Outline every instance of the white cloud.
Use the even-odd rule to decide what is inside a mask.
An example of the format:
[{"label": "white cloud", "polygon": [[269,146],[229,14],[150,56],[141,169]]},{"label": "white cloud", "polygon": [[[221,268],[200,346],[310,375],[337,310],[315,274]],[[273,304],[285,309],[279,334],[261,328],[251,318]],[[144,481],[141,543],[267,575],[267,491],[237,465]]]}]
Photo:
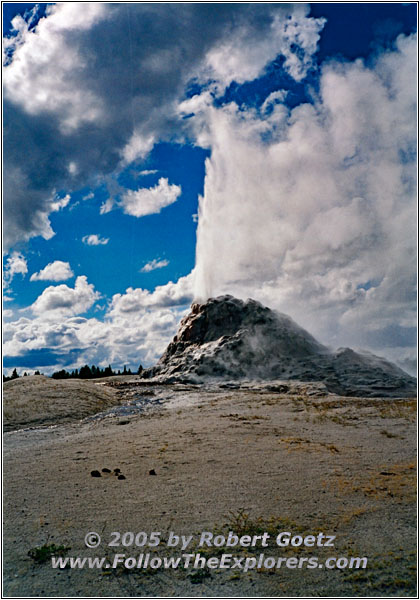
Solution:
[{"label": "white cloud", "polygon": [[102,238],[96,234],[91,234],[83,237],[82,240],[86,245],[95,246],[101,245],[105,245],[109,242],[109,238]]},{"label": "white cloud", "polygon": [[68,131],[78,127],[81,123],[96,121],[103,115],[101,99],[89,89],[77,89],[74,85],[74,67],[84,68],[86,60],[74,45],[68,42],[70,32],[90,29],[93,24],[105,17],[104,6],[100,3],[86,5],[82,12],[77,4],[71,2],[49,5],[46,17],[41,19],[35,29],[30,29],[23,24],[21,19],[13,23],[19,31],[18,35],[8,41],[9,48],[13,45],[14,52],[13,59],[4,71],[3,76],[5,97],[20,105],[30,114],[35,115],[46,112],[53,113],[60,117],[62,131]]},{"label": "white cloud", "polygon": [[143,170],[138,174],[141,176],[145,176],[155,174],[159,171],[155,169],[151,169],[153,170]]},{"label": "white cloud", "polygon": [[181,187],[177,185],[169,183],[167,178],[160,178],[156,186],[149,188],[140,188],[137,190],[129,190],[123,195],[120,203],[124,213],[137,217],[141,217],[146,215],[159,213],[161,209],[175,202],[181,193]]},{"label": "white cloud", "polygon": [[20,274],[24,277],[28,272],[27,263],[25,257],[19,252],[15,251],[7,258],[5,263],[3,275],[4,279],[4,284],[6,288],[9,286],[13,279],[16,274]]},{"label": "white cloud", "polygon": [[153,260],[147,263],[141,268],[141,272],[142,272],[146,273],[154,270],[163,268],[169,265],[169,261],[166,259],[159,260],[157,259],[153,259]]},{"label": "white cloud", "polygon": [[87,363],[105,366],[109,364],[116,368],[126,365],[138,366],[141,362],[146,367],[156,362],[177,330],[178,323],[186,311],[175,308],[163,308],[161,309],[144,309],[140,313],[126,317],[118,316],[104,322],[95,318],[73,317],[64,317],[45,320],[40,316],[30,320],[25,318],[4,324],[4,352],[9,356],[30,356],[27,367],[40,368],[34,361],[33,354],[38,351],[43,352],[47,347],[52,355],[51,368],[45,367],[45,362],[41,363],[43,373],[63,368],[75,368]]},{"label": "white cloud", "polygon": [[140,158],[147,156],[153,147],[155,140],[153,135],[143,136],[139,132],[135,132],[127,144],[122,150],[121,153],[123,161],[123,164],[127,165],[135,161]]},{"label": "white cloud", "polygon": [[113,316],[118,315],[126,315],[131,314],[146,308],[156,308],[182,306],[190,304],[193,298],[194,275],[194,271],[188,275],[180,278],[176,283],[170,282],[162,286],[157,286],[153,292],[140,288],[128,288],[125,294],[116,294],[113,296],[109,311],[109,315]]},{"label": "white cloud", "polygon": [[68,165],[68,170],[71,175],[76,175],[78,171],[78,167],[76,162],[72,161],[70,161]]},{"label": "white cloud", "polygon": [[114,206],[114,200],[111,198],[109,198],[101,205],[100,210],[100,214],[105,214],[110,213]]},{"label": "white cloud", "polygon": [[288,93],[286,90],[278,90],[268,94],[270,95],[266,98],[261,107],[261,112],[264,113],[268,112],[270,108],[273,108],[275,104],[283,103]]},{"label": "white cloud", "polygon": [[30,307],[33,313],[42,317],[46,320],[85,313],[93,304],[96,300],[100,298],[100,294],[94,291],[94,286],[88,283],[86,276],[78,276],[75,282],[75,287],[71,288],[64,284],[47,287]]},{"label": "white cloud", "polygon": [[52,212],[57,212],[63,208],[67,206],[70,201],[71,198],[72,197],[68,194],[61,198],[57,196],[55,198],[50,207]]},{"label": "white cloud", "polygon": [[304,4],[295,4],[289,19],[284,19],[284,14],[278,13],[274,15],[265,36],[261,36],[258,28],[253,29],[248,26],[235,28],[221,43],[211,49],[206,56],[202,77],[204,81],[211,80],[219,86],[221,93],[233,81],[241,83],[255,79],[262,74],[264,67],[281,54],[285,59],[283,68],[297,81],[302,80],[313,65],[313,55],[316,51],[321,31],[326,21],[325,19],[308,19],[309,7]]},{"label": "white cloud", "polygon": [[360,61],[342,64],[330,62],[323,70],[320,83],[320,96],[314,104],[300,105],[290,111],[279,103],[270,112],[240,109],[233,104],[216,109],[207,98],[200,106],[199,98],[193,99],[199,110],[190,122],[211,150],[211,157],[207,159],[204,197],[200,200],[196,268],[196,295],[201,298],[224,293],[256,298],[287,313],[327,344],[360,346],[391,355],[393,346],[401,346],[404,339],[413,354],[415,325],[416,187],[416,92],[414,83],[416,70],[416,38],[398,38],[396,51],[384,53],[370,69]]},{"label": "white cloud", "polygon": [[30,356],[28,367],[35,368],[33,354],[47,348],[54,354],[50,368],[41,368],[45,373],[62,367],[73,368],[86,363],[106,365],[110,363],[117,368],[127,364],[137,366],[140,362],[145,366],[154,364],[163,352],[176,331],[180,320],[185,314],[192,299],[192,273],[176,282],[160,286],[153,292],[129,288],[126,293],[114,295],[104,321],[72,315],[84,310],[94,299],[93,286],[88,285],[85,278],[72,290],[65,285],[49,288],[47,294],[38,298],[36,315],[32,319],[25,317],[4,324],[4,351],[7,356]]},{"label": "white cloud", "polygon": [[38,272],[32,274],[29,281],[63,281],[73,277],[74,274],[68,262],[67,262],[57,260],[53,262],[48,264],[45,268]]}]

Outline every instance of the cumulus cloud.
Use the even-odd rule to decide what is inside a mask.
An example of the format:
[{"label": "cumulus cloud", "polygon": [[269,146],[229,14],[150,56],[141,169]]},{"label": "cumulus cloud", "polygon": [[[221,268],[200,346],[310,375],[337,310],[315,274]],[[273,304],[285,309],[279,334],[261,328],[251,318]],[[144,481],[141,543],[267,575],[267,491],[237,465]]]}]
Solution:
[{"label": "cumulus cloud", "polygon": [[[191,78],[205,82],[205,72],[221,89],[233,77],[241,80],[257,75],[276,54],[283,54],[288,71],[300,79],[309,67],[323,21],[308,17],[308,7],[296,4],[229,4],[181,3],[168,10],[167,5],[144,3],[86,3],[81,10],[77,2],[49,4],[45,16],[30,27],[20,16],[14,19],[15,32],[5,40],[6,60],[3,75],[4,93],[4,189],[5,245],[10,248],[18,242],[39,235],[48,240],[53,234],[48,216],[54,208],[55,189],[76,190],[109,175],[116,175],[128,162],[142,159],[156,140],[184,140],[184,124],[176,109]],[[240,52],[228,60],[232,38],[237,41]],[[109,52],[109,48],[117,48],[118,52]]]},{"label": "cumulus cloud", "polygon": [[[10,359],[26,368],[39,368],[48,373],[61,368],[75,368],[87,363],[105,366],[109,364],[116,368],[126,365],[137,366],[141,363],[144,367],[154,364],[163,352],[168,342],[175,333],[179,322],[185,312],[177,308],[164,308],[160,309],[144,309],[139,313],[128,317],[118,316],[105,322],[95,318],[73,317],[64,317],[46,320],[41,317],[30,319],[22,317],[16,321],[4,323],[4,352]],[[48,348],[48,356],[44,355]]]},{"label": "cumulus cloud", "polygon": [[143,136],[137,132],[134,132],[131,138],[127,144],[122,150],[121,152],[123,160],[123,164],[129,164],[135,161],[140,158],[143,158],[148,155],[148,154],[153,147],[155,142],[154,136],[152,135],[146,136],[148,137]]},{"label": "cumulus cloud", "polygon": [[67,262],[57,260],[51,263],[50,263],[40,271],[32,274],[29,281],[63,281],[73,277],[74,274],[68,262]]},{"label": "cumulus cloud", "polygon": [[197,272],[195,294],[199,298],[225,293],[254,297],[289,314],[328,344],[361,346],[391,355],[393,346],[401,346],[399,339],[405,339],[413,353],[415,324],[416,222],[416,92],[414,83],[416,70],[416,38],[399,36],[394,51],[383,53],[369,68],[361,60],[350,63],[331,62],[322,70],[319,96],[313,104],[302,104],[291,110],[277,101],[267,112],[268,97],[262,110],[245,110],[233,104],[215,108],[209,95],[189,101],[197,109],[191,122],[200,137],[213,151],[207,160],[204,196],[200,199],[196,267]]},{"label": "cumulus cloud", "polygon": [[[88,89],[75,89],[72,73],[75,63],[83,68],[85,63],[77,48],[70,43],[66,33],[86,31],[104,17],[104,7],[101,3],[85,5],[86,10],[81,11],[76,3],[64,3],[57,8],[50,5],[47,9],[47,17],[40,20],[35,30],[25,27],[21,17],[15,18],[12,23],[18,31],[18,36],[8,39],[8,47],[13,49],[13,56],[4,72],[4,89],[5,97],[22,106],[28,114],[50,113],[59,115],[62,130],[67,131],[76,128],[83,122],[93,122],[103,116],[100,98]],[[53,61],[54,69],[50,69]]]},{"label": "cumulus cloud", "polygon": [[[180,320],[188,310],[192,298],[193,274],[159,287],[154,292],[130,288],[123,294],[114,295],[104,320],[76,316],[92,304],[96,293],[83,277],[73,290],[64,285],[45,289],[46,294],[40,296],[34,318],[23,317],[4,324],[4,352],[9,357],[14,357],[23,366],[29,368],[41,367],[48,372],[64,367],[73,368],[85,363],[105,365],[110,363],[117,368],[125,364],[134,365],[150,365],[155,363],[176,331]],[[43,351],[48,348],[50,354],[46,357]]]},{"label": "cumulus cloud", "polygon": [[170,282],[161,286],[157,286],[153,292],[140,288],[128,288],[125,294],[116,294],[113,296],[109,311],[109,315],[127,315],[140,311],[144,308],[154,308],[172,307],[189,305],[192,301],[195,272],[194,271],[188,275],[180,278],[176,283]]},{"label": "cumulus cloud", "polygon": [[297,5],[289,19],[284,19],[284,15],[276,14],[269,25],[266,36],[262,37],[258,28],[241,27],[233,29],[230,35],[207,53],[202,75],[203,80],[211,80],[216,83],[217,88],[222,91],[233,82],[242,83],[255,79],[262,74],[264,67],[281,54],[284,58],[284,70],[297,81],[302,80],[313,65],[313,55],[316,50],[320,32],[324,26],[326,19],[307,19],[308,6],[304,4]]},{"label": "cumulus cloud", "polygon": [[95,234],[91,234],[83,237],[82,240],[86,245],[95,246],[101,245],[105,245],[109,242],[109,238],[101,238],[99,235]]},{"label": "cumulus cloud", "polygon": [[57,196],[56,196],[51,204],[51,212],[57,212],[67,206],[71,198],[70,194],[68,194],[61,198]]},{"label": "cumulus cloud", "polygon": [[283,103],[287,96],[288,91],[284,90],[278,90],[269,94],[269,95],[264,101],[261,107],[261,112],[264,113],[268,112],[271,109],[277,104]]},{"label": "cumulus cloud", "polygon": [[141,268],[141,272],[145,273],[150,272],[154,270],[163,268],[169,265],[169,261],[166,259],[159,260],[157,259],[153,259],[153,260],[147,263]]},{"label": "cumulus cloud", "polygon": [[149,188],[140,188],[137,190],[128,190],[122,197],[120,205],[123,209],[124,213],[137,217],[147,216],[146,215],[159,213],[161,209],[175,202],[181,194],[181,187],[177,185],[169,183],[167,178],[160,178],[156,186]]},{"label": "cumulus cloud", "polygon": [[26,275],[28,271],[27,262],[24,256],[19,252],[14,251],[7,259],[6,258],[3,275],[4,280],[4,284],[6,288],[9,286],[16,274]]},{"label": "cumulus cloud", "polygon": [[64,284],[56,286],[48,286],[30,307],[34,314],[42,317],[47,320],[51,318],[54,319],[58,317],[82,314],[92,307],[96,300],[100,298],[100,294],[94,290],[94,286],[88,283],[86,276],[80,276],[76,278],[74,289]]}]

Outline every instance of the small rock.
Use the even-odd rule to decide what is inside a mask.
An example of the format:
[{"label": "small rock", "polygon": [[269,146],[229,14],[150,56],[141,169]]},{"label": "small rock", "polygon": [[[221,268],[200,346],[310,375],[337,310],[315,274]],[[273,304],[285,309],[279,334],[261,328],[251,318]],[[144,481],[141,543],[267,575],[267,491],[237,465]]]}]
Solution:
[{"label": "small rock", "polygon": [[149,475],[157,475],[154,469],[150,469],[152,470],[149,470]]},{"label": "small rock", "polygon": [[114,470],[114,474],[116,474],[116,475],[120,473],[122,471],[118,468],[115,468]]},{"label": "small rock", "polygon": [[130,423],[130,421],[128,420],[120,420],[119,422],[118,420],[118,425],[125,425]]},{"label": "small rock", "polygon": [[93,470],[92,472],[91,470],[91,476],[94,477],[101,477],[101,473],[97,470]]},{"label": "small rock", "polygon": [[104,473],[111,473],[111,470],[107,468],[103,468],[102,471]]},{"label": "small rock", "polygon": [[125,480],[126,478],[123,474],[119,474],[121,475],[118,475],[118,480]]}]

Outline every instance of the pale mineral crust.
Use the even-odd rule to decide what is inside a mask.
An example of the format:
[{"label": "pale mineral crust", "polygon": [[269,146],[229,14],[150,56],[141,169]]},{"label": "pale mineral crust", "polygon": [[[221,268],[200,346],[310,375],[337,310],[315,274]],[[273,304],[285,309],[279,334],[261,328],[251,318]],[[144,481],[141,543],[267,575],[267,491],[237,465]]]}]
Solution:
[{"label": "pale mineral crust", "polygon": [[178,381],[195,383],[216,381],[277,380],[297,380],[307,382],[323,382],[330,392],[351,396],[380,397],[410,397],[416,395],[416,380],[394,364],[385,359],[366,352],[357,352],[349,348],[331,349],[323,345],[286,315],[273,310],[252,299],[245,301],[227,295],[209,299],[205,304],[194,303],[189,314],[182,320],[178,332],[155,367],[145,370],[141,376],[168,382]]}]

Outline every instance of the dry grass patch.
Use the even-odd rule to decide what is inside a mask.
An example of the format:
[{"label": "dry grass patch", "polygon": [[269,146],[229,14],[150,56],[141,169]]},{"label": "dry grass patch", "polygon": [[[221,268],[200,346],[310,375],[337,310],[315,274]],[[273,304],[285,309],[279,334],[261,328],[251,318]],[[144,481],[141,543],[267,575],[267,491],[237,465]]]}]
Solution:
[{"label": "dry grass patch", "polygon": [[416,473],[416,462],[401,463],[403,464],[386,465],[380,468],[380,470],[372,474],[366,474],[364,478],[355,476],[351,480],[340,475],[330,485],[344,494],[355,493],[361,493],[367,497],[379,500],[389,498],[393,498],[404,503],[411,503],[416,501],[417,482]]},{"label": "dry grass patch", "polygon": [[287,445],[288,451],[295,450],[305,450],[310,452],[315,450],[326,449],[333,453],[339,453],[339,449],[335,445],[322,442],[315,442],[311,440],[298,437],[292,437],[281,438],[279,441]]},{"label": "dry grass patch", "polygon": [[409,421],[410,422],[415,422],[417,413],[417,403],[416,399],[398,399],[387,402],[383,401],[379,408],[379,413],[381,418],[401,418]]},{"label": "dry grass patch", "polygon": [[361,596],[367,595],[372,596],[394,596],[407,595],[411,592],[415,593],[417,580],[417,567],[416,552],[412,551],[405,553],[390,551],[383,555],[377,555],[369,560],[367,569],[353,571],[347,570],[342,572],[344,581],[350,583],[353,591],[354,595]]},{"label": "dry grass patch", "polygon": [[370,419],[379,417],[383,419],[402,419],[409,422],[415,422],[417,411],[417,404],[416,399],[396,399],[364,398],[341,398],[323,399],[322,400],[305,398],[301,404],[312,418],[315,423],[321,423],[329,421],[336,423],[343,426],[357,426],[366,418]]},{"label": "dry grass patch", "polygon": [[270,420],[270,418],[266,416],[254,414],[255,415],[240,415],[237,413],[232,413],[224,415],[220,415],[221,418],[228,418],[234,421],[239,422],[249,423],[253,423],[264,420]]}]

